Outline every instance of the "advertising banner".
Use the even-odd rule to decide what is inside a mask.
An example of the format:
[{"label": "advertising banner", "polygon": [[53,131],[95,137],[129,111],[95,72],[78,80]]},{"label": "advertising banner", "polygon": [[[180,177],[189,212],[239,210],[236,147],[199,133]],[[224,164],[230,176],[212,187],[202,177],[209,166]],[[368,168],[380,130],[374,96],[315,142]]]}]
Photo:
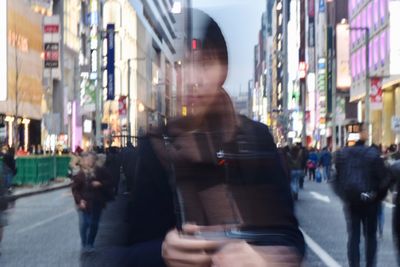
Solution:
[{"label": "advertising banner", "polygon": [[327,31],[327,80],[327,107],[328,113],[332,113],[332,102],[333,78],[332,74],[333,68],[333,60],[334,62],[333,53],[334,53],[333,48],[333,28],[332,26],[328,26]]},{"label": "advertising banner", "polygon": [[351,82],[352,82],[351,78],[350,69],[350,33],[348,24],[338,24],[336,27],[336,55],[337,59],[336,88],[343,90],[348,90],[351,86]]},{"label": "advertising banner", "polygon": [[8,82],[8,80],[7,53],[7,0],[4,1],[0,1],[0,40],[2,40],[0,43],[0,101],[5,101],[7,98]]},{"label": "advertising banner", "polygon": [[309,20],[308,35],[308,47],[312,48],[315,47],[315,27],[314,18]]},{"label": "advertising banner", "polygon": [[319,0],[319,13],[324,13],[326,10],[326,5],[325,0]]},{"label": "advertising banner", "polygon": [[115,41],[114,37],[115,33],[115,25],[113,24],[107,24],[107,32],[106,36],[107,44],[107,100],[114,100],[115,96],[115,45]]},{"label": "advertising banner", "polygon": [[46,78],[59,79],[61,75],[60,66],[59,61],[60,63],[60,42],[61,38],[60,31],[60,18],[58,14],[53,16],[45,16],[43,19],[43,35],[44,57],[44,69],[45,67],[44,76]]},{"label": "advertising banner", "polygon": [[127,115],[127,96],[121,96],[118,101],[118,110],[119,116],[124,117],[128,116]]},{"label": "advertising banner", "polygon": [[47,68],[58,68],[59,64],[59,43],[45,43],[44,46],[44,67]]},{"label": "advertising banner", "polygon": [[81,99],[82,111],[83,113],[87,113],[95,111],[96,107],[95,103],[96,99],[96,90],[95,81],[93,80],[84,79],[83,82],[83,89],[81,92]]},{"label": "advertising banner", "polygon": [[320,125],[321,127],[325,125],[328,110],[327,109],[327,98],[326,77],[326,58],[319,58],[318,61],[318,67],[317,84],[317,88],[319,96],[318,95],[319,103],[319,119]]},{"label": "advertising banner", "polygon": [[314,18],[315,16],[315,0],[309,0],[308,3],[308,14],[309,18]]},{"label": "advertising banner", "polygon": [[382,79],[380,78],[372,78],[371,81],[370,100],[370,104],[371,110],[378,110],[382,109],[383,105],[382,96],[383,91],[382,88]]}]

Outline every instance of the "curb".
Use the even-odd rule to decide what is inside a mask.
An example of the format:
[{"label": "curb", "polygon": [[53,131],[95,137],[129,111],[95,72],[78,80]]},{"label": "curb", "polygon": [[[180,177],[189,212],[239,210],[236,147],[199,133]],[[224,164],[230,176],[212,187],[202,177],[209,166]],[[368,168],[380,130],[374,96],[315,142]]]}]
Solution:
[{"label": "curb", "polygon": [[20,194],[12,195],[11,195],[6,198],[10,201],[14,201],[19,198],[26,197],[39,194],[57,190],[66,188],[70,187],[71,183],[67,183],[69,184],[64,184],[59,186],[49,187],[33,191],[21,193]]}]

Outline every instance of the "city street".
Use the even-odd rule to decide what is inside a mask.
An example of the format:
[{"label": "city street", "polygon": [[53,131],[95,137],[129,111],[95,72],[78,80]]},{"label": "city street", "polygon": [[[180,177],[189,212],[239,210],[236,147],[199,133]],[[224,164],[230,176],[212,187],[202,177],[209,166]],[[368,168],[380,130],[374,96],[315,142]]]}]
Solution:
[{"label": "city street", "polygon": [[[104,214],[97,241],[97,252],[87,257],[80,257],[80,244],[78,230],[78,218],[69,189],[64,189],[56,191],[19,199],[15,204],[15,208],[9,210],[9,224],[6,228],[4,239],[1,246],[0,266],[119,266],[123,266],[121,256],[125,250],[122,248],[124,239],[123,216],[123,206],[124,200],[121,195],[117,201],[110,204]],[[339,199],[334,195],[328,184],[324,183],[319,184],[307,181],[304,188],[301,192],[297,204],[297,214],[306,237],[308,250],[305,266],[346,266],[346,233],[344,217]],[[391,232],[391,212],[393,207],[389,204],[385,204],[385,219],[384,238],[379,241],[378,266],[396,267]]]},{"label": "city street", "polygon": [[15,204],[15,208],[9,210],[9,223],[5,230],[4,239],[0,246],[0,266],[14,267],[29,266],[121,266],[116,254],[123,251],[122,247],[124,240],[124,233],[122,212],[124,201],[122,200],[123,196],[119,196],[119,200],[109,204],[103,216],[96,242],[97,250],[93,255],[80,256],[80,241],[78,229],[78,215],[75,209],[70,188],[18,199]]},{"label": "city street", "polygon": [[[306,235],[306,239],[308,247],[308,253],[306,262],[308,266],[348,266],[346,253],[347,234],[344,216],[340,200],[333,192],[328,183],[317,183],[306,181],[304,185],[304,189],[300,192],[296,213],[302,229]],[[378,262],[377,266],[393,267],[397,266],[395,259],[394,249],[391,231],[391,222],[393,205],[385,202],[385,221],[383,239],[378,241]],[[363,258],[363,244],[360,244],[360,251]]]}]

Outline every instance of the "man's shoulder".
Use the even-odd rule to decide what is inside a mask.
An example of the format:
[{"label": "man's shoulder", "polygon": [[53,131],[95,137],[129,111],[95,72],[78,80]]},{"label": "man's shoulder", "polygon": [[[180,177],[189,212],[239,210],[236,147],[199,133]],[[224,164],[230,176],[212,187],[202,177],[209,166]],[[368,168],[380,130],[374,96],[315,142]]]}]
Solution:
[{"label": "man's shoulder", "polygon": [[258,121],[253,120],[249,118],[246,116],[242,115],[238,115],[239,120],[242,126],[250,126],[262,129],[268,129],[268,126]]}]

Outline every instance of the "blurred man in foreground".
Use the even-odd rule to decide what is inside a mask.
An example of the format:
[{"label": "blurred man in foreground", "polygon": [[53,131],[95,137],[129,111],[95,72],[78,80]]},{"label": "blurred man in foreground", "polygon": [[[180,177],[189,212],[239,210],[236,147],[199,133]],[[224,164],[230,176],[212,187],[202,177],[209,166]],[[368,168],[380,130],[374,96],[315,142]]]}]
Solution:
[{"label": "blurred man in foreground", "polygon": [[304,255],[305,245],[295,217],[290,185],[272,137],[267,127],[236,114],[229,96],[222,87],[227,75],[228,57],[225,40],[217,23],[204,13],[193,9],[192,32],[198,43],[198,49],[192,52],[190,63],[185,66],[190,83],[187,98],[194,108],[193,112],[186,117],[170,121],[166,126],[153,130],[142,142],[138,149],[140,163],[137,172],[137,179],[134,185],[132,216],[134,220],[132,227],[134,231],[130,266],[168,266],[172,267],[195,266],[243,267],[252,266],[299,266]]}]

